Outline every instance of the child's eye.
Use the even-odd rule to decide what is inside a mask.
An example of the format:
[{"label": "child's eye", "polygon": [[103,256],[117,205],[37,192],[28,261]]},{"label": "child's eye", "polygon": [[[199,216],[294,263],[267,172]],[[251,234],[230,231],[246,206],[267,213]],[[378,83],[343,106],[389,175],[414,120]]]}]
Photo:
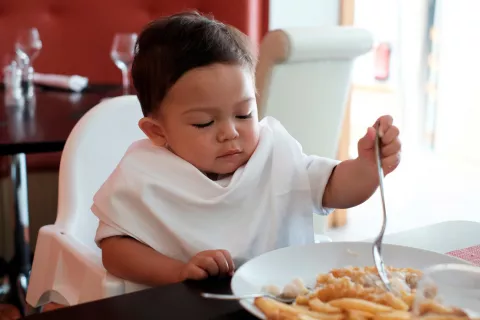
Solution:
[{"label": "child's eye", "polygon": [[197,124],[191,124],[195,127],[200,128],[204,128],[209,126],[213,124],[214,121],[213,120],[207,123]]},{"label": "child's eye", "polygon": [[252,113],[250,113],[246,115],[240,115],[236,116],[236,118],[241,119],[248,119],[252,117]]}]

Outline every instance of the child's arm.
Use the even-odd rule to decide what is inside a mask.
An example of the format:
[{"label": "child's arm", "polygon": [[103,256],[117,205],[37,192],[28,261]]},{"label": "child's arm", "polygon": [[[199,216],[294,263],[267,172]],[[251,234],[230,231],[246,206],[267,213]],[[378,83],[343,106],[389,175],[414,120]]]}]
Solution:
[{"label": "child's arm", "polygon": [[379,183],[375,151],[375,140],[376,132],[374,128],[378,128],[381,138],[381,156],[382,166],[385,176],[395,170],[400,161],[400,156],[401,144],[398,138],[399,134],[398,128],[392,125],[393,119],[389,116],[384,116],[379,118],[373,127],[368,128],[366,135],[358,141],[358,158],[341,162],[333,171],[328,181],[323,194],[322,203],[323,207],[328,208],[348,208],[353,207],[362,203],[372,196],[376,189]]},{"label": "child's arm", "polygon": [[184,263],[178,260],[170,258],[158,252],[136,240],[128,237],[110,237],[101,241],[102,257],[103,264],[107,271],[113,275],[126,280],[151,286],[155,286],[181,282],[188,279],[201,280],[211,275],[230,274],[234,271],[234,265],[229,253],[224,250],[211,250],[201,252],[191,259],[189,263]]},{"label": "child's arm", "polygon": [[326,186],[323,196],[323,201],[322,206],[326,208],[336,208],[340,209],[345,208],[350,208],[358,205],[370,198],[375,191],[378,185],[378,177],[377,179],[375,168],[362,163],[358,158],[354,160],[347,160],[342,162],[334,169]]},{"label": "child's arm", "polygon": [[155,251],[151,248],[129,237],[111,237],[102,240],[101,244],[103,264],[107,271],[113,275],[126,280],[151,286],[174,283],[183,281],[180,270],[186,265],[178,260],[172,259]]}]

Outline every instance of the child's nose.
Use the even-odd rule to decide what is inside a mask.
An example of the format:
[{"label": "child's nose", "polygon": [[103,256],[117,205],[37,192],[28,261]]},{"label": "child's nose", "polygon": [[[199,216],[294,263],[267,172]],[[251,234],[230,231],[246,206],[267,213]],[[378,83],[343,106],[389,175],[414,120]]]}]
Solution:
[{"label": "child's nose", "polygon": [[226,123],[220,127],[217,138],[219,142],[223,142],[225,141],[232,140],[238,137],[238,132],[236,129],[235,124],[231,122]]}]

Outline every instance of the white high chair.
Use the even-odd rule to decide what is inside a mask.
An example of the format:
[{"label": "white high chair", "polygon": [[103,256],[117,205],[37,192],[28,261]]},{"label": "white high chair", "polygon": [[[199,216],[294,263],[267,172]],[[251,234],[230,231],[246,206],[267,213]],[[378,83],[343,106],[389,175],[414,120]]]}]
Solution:
[{"label": "white high chair", "polygon": [[142,116],[141,108],[136,96],[121,96],[101,102],[82,117],[69,136],[62,155],[59,176],[58,214],[55,224],[42,227],[39,232],[26,300],[29,305],[36,307],[51,302],[67,305],[73,305],[125,293],[128,283],[107,273],[101,261],[101,252],[94,242],[98,220],[90,210],[94,194],[114,169],[131,143],[146,137],[136,124]]},{"label": "white high chair", "polygon": [[[257,100],[259,111],[259,117],[272,116],[281,122],[292,136],[296,138],[303,147],[304,153],[336,159],[347,96],[349,91],[352,67],[355,58],[371,50],[373,40],[369,32],[351,27],[326,26],[324,27],[296,28],[272,31],[262,41],[256,73],[256,82],[258,93]],[[313,218],[317,241],[329,241],[323,235],[326,225],[326,218],[315,214]]]}]

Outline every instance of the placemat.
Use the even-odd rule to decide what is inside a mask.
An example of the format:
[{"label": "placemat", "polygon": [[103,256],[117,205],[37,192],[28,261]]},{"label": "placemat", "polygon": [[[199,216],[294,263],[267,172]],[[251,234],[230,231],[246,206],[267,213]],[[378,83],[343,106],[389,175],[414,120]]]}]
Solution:
[{"label": "placemat", "polygon": [[447,253],[447,255],[453,256],[467,261],[477,266],[480,266],[480,245],[476,245],[476,246],[469,247],[462,249],[452,251]]}]

